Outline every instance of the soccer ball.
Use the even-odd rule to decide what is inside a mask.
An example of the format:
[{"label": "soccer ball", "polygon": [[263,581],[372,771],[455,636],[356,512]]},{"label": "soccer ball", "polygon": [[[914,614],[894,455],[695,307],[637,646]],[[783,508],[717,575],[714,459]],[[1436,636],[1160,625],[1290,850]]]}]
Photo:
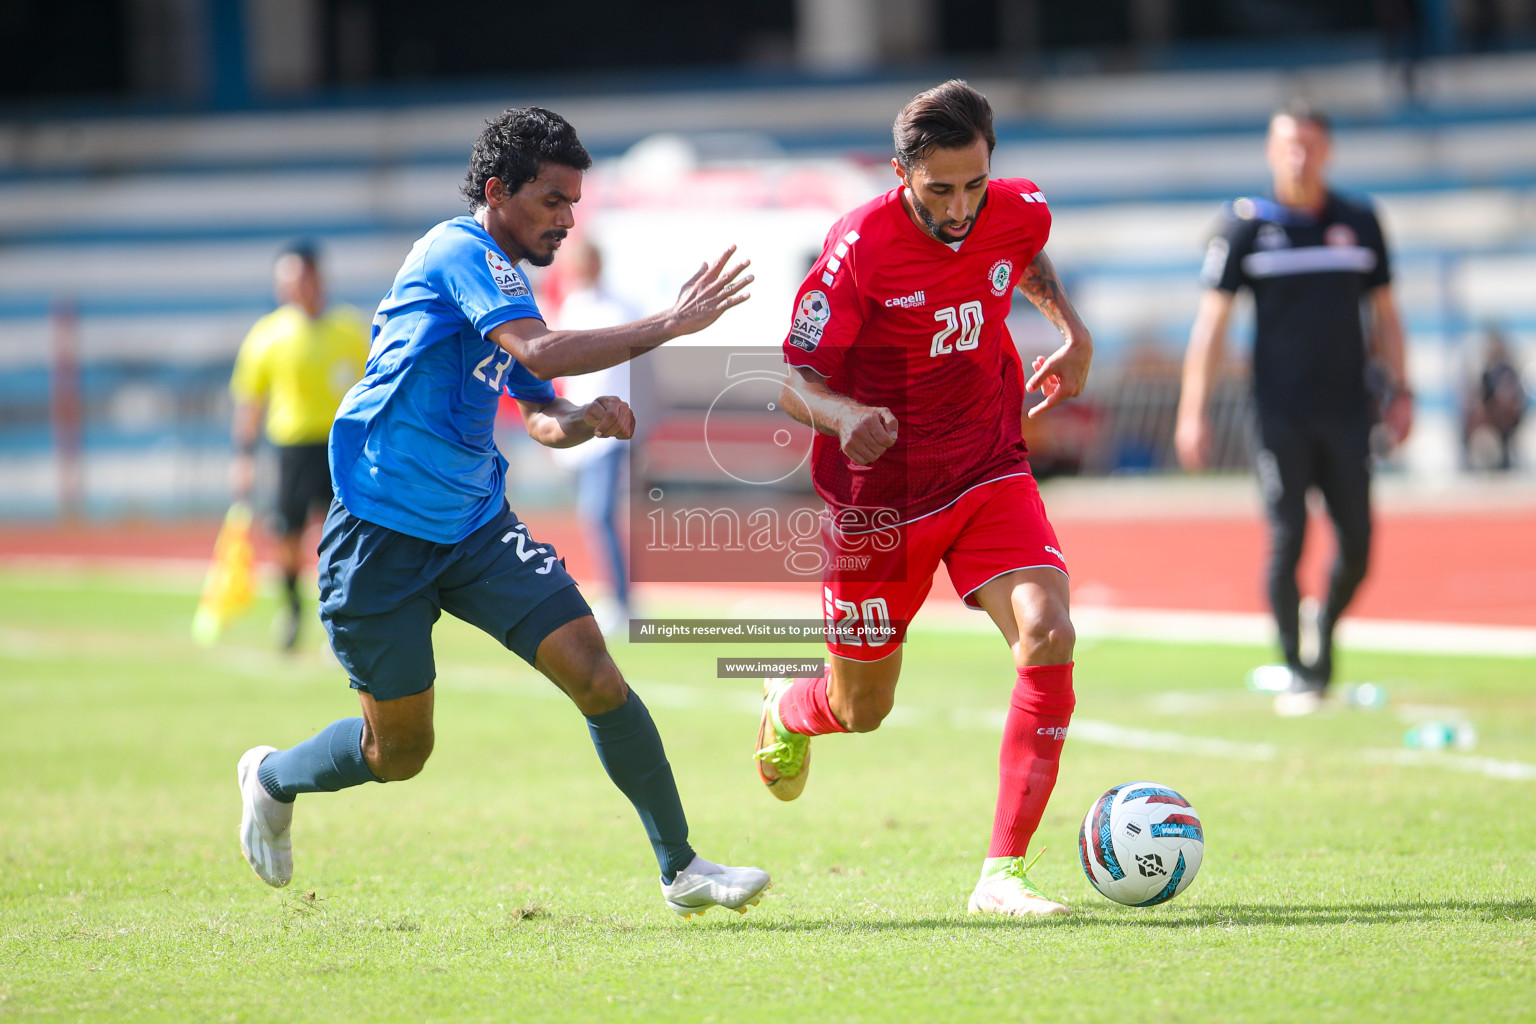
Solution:
[{"label": "soccer ball", "polygon": [[1084,819],[1079,836],[1080,860],[1091,885],[1110,900],[1130,906],[1150,906],[1166,902],[1185,890],[1197,874],[1203,856],[1203,830],[1198,814],[1178,792],[1157,783],[1138,780],[1113,787],[1095,801]]}]

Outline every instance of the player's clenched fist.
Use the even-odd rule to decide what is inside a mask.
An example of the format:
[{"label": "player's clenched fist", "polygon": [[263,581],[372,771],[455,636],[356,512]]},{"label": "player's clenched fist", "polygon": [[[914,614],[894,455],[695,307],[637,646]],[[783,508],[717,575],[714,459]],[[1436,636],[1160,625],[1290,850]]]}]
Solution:
[{"label": "player's clenched fist", "polygon": [[840,419],[838,426],[841,450],[857,465],[870,465],[896,442],[898,434],[898,421],[890,411],[883,407],[856,407],[847,411]]},{"label": "player's clenched fist", "polygon": [[615,396],[610,395],[597,398],[583,408],[583,421],[593,428],[593,436],[601,438],[615,438],[626,440],[633,436],[635,425],[635,418],[631,409],[626,402]]}]

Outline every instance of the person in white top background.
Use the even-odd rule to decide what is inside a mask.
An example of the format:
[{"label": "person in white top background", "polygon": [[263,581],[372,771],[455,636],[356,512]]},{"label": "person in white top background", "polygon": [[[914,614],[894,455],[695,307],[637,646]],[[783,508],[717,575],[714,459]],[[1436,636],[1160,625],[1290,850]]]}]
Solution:
[{"label": "person in white top background", "polygon": [[[645,427],[637,421],[635,440],[596,438],[584,445],[550,452],[556,462],[575,473],[577,489],[576,509],[589,550],[610,582],[610,596],[594,603],[594,615],[604,635],[625,631],[633,610],[624,539],[620,531],[621,496],[626,464]],[[631,306],[607,287],[603,278],[603,258],[600,248],[589,239],[581,239],[569,253],[571,286],[560,305],[556,323],[561,330],[590,330],[628,322],[637,317]],[[642,359],[638,365],[629,361],[597,372],[564,378],[557,385],[567,401],[582,403],[601,395],[615,395],[635,408],[635,390],[644,397],[643,377],[649,369]]]}]

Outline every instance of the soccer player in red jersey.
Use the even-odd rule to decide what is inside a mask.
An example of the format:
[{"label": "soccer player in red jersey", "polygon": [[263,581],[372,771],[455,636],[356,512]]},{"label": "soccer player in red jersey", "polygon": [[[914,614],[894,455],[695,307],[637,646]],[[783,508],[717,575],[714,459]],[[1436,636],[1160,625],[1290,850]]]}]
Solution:
[{"label": "soccer player in red jersey", "polygon": [[[892,708],[906,624],[924,602],[941,558],[964,601],[988,613],[1012,650],[1016,673],[1001,749],[999,794],[990,848],[968,909],[1017,916],[1064,914],[1068,908],[1047,898],[1025,875],[1024,856],[1052,790],[1074,701],[1067,566],[1032,479],[1022,432],[1024,392],[1044,390],[1033,417],[1082,392],[1092,356],[1091,336],[1072,307],[1044,250],[1052,218],[1043,193],[1030,180],[989,178],[995,138],[989,102],[957,79],[920,94],[907,104],[894,123],[896,187],[837,221],[800,289],[784,350],[791,369],[780,402],[789,415],[817,430],[812,452],[812,481],[828,505],[823,596],[831,661],[821,678],[767,680],[757,754],[762,780],[779,799],[794,799],[806,783],[810,736],[875,730]],[[1065,342],[1050,355],[1036,359],[1028,381],[1005,322],[1016,287],[1059,329]]]}]

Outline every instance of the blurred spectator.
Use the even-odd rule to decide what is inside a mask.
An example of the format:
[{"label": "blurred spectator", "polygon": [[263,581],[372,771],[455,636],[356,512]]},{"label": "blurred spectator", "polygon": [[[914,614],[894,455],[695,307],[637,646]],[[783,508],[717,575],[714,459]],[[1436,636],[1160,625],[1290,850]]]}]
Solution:
[{"label": "blurred spectator", "polygon": [[[584,531],[589,552],[601,565],[611,584],[609,598],[594,602],[594,615],[605,636],[627,630],[632,605],[624,543],[620,530],[621,491],[626,463],[633,441],[610,438],[595,438],[576,447],[551,450],[556,461],[575,472],[577,488],[577,515]],[[590,330],[622,324],[637,319],[632,309],[609,290],[604,281],[602,250],[585,238],[570,247],[571,287],[560,306],[557,326],[563,330]],[[637,411],[637,438],[643,426],[639,423],[642,410],[634,405],[631,383],[632,371],[645,363],[643,359],[562,380],[561,396],[578,406],[606,394],[623,400]]]},{"label": "blurred spectator", "polygon": [[307,523],[327,509],[333,497],[326,442],[342,396],[361,378],[370,346],[366,324],[351,306],[327,310],[317,251],[312,243],[298,242],[280,254],[274,266],[274,292],[280,308],[258,320],[241,344],[230,386],[235,404],[232,432],[237,453],[232,475],[232,490],[236,501],[249,501],[253,487],[255,451],[262,431],[277,452],[278,480],[268,525],[275,538],[275,555],[284,580],[285,607],[277,629],[279,646],[288,650],[296,645],[302,613],[296,580],[302,567],[302,538]]},{"label": "blurred spectator", "polygon": [[1524,417],[1528,397],[1503,335],[1496,327],[1487,327],[1485,332],[1482,359],[1471,375],[1465,405],[1463,439],[1466,462],[1470,468],[1478,470],[1509,470],[1513,463],[1513,438]]}]

